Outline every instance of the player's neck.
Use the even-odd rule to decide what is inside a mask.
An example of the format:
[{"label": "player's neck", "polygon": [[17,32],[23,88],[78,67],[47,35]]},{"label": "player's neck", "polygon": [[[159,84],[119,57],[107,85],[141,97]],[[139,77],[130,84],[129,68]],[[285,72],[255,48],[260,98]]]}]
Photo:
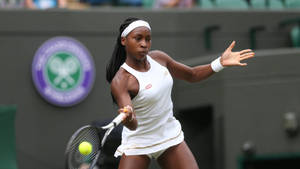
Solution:
[{"label": "player's neck", "polygon": [[147,59],[146,57],[142,59],[135,59],[127,57],[126,61],[125,61],[127,65],[138,71],[143,72],[147,72],[150,68],[150,64]]}]

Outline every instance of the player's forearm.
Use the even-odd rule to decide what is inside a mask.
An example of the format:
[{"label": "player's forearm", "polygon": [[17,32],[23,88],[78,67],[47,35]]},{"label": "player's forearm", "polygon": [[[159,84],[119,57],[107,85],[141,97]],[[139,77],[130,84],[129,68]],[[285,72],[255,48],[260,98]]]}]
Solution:
[{"label": "player's forearm", "polygon": [[208,65],[204,65],[193,67],[192,70],[192,74],[188,80],[190,82],[198,82],[206,79],[211,76],[211,75],[215,73],[214,72],[212,69],[210,64],[206,64]]}]

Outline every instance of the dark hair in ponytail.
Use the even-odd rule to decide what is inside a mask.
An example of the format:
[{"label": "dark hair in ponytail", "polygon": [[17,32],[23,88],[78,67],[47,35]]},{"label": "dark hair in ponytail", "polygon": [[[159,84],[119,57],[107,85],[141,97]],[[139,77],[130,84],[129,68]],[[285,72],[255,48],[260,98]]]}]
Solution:
[{"label": "dark hair in ponytail", "polygon": [[106,68],[106,80],[110,83],[119,69],[121,65],[125,62],[126,58],[126,52],[124,47],[121,43],[121,34],[128,25],[134,21],[139,20],[138,18],[127,18],[120,26],[116,44],[115,45],[112,55]]}]

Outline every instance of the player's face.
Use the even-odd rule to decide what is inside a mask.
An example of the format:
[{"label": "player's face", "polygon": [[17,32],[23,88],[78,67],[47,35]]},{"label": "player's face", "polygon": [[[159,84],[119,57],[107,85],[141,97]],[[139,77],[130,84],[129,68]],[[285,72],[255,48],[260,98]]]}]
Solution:
[{"label": "player's face", "polygon": [[125,47],[127,54],[128,55],[135,58],[135,59],[140,60],[144,59],[148,53],[150,49],[151,45],[151,33],[149,29],[145,27],[139,27],[137,28],[136,28],[127,35],[127,37],[122,39],[122,43]]}]

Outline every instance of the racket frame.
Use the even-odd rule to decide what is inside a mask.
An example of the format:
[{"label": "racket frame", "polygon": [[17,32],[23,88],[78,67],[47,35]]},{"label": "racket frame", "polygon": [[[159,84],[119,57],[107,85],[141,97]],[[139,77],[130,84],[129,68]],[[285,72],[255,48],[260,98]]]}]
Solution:
[{"label": "racket frame", "polygon": [[105,126],[99,127],[101,128],[91,125],[86,125],[81,127],[77,130],[75,132],[71,137],[68,142],[65,153],[66,159],[66,169],[70,169],[67,167],[71,166],[69,164],[69,155],[68,155],[70,151],[69,151],[74,141],[80,132],[87,128],[95,128],[97,131],[99,139],[101,139],[100,134],[99,136],[99,132],[102,128],[102,130],[106,130],[104,135],[99,146],[98,145],[98,149],[94,159],[93,160],[89,168],[89,169],[93,169],[95,166],[101,153],[102,147],[103,147],[105,143],[107,138],[114,128],[120,124],[125,118],[126,117],[125,113],[120,113],[119,115],[112,120],[112,122],[111,122]]}]

